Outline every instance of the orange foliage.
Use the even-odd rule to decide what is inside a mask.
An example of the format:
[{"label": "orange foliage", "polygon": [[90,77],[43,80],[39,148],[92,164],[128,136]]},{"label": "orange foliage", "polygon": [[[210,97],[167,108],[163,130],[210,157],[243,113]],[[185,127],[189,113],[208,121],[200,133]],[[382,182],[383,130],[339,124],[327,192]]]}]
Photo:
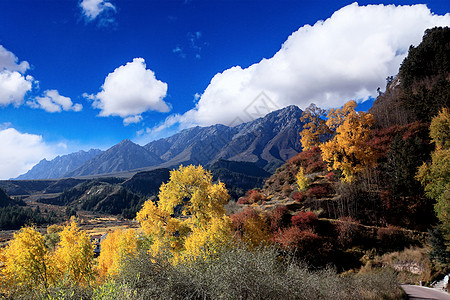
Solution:
[{"label": "orange foliage", "polygon": [[235,231],[238,238],[246,244],[250,249],[254,249],[262,244],[264,245],[268,243],[270,239],[270,234],[267,219],[261,212],[257,212],[253,207],[247,207],[244,211],[234,214],[230,216]]}]

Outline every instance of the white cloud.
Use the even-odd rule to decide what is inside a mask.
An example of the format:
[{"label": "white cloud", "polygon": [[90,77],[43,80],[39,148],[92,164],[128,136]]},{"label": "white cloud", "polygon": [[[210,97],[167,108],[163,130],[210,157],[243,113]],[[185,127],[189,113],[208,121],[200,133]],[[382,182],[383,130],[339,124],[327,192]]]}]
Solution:
[{"label": "white cloud", "polygon": [[116,8],[110,1],[106,0],[83,0],[80,2],[80,6],[86,18],[90,21],[94,20],[96,18],[100,15],[106,13],[111,13],[116,11]]},{"label": "white cloud", "polygon": [[136,123],[140,123],[138,122],[142,121],[142,116],[138,115],[134,115],[136,116],[130,116],[124,119],[123,122],[125,126],[126,124],[126,126],[130,124]]},{"label": "white cloud", "polygon": [[22,104],[24,100],[25,94],[32,89],[33,79],[31,76],[24,76],[16,71],[10,71],[7,70],[0,72],[0,106],[6,106],[13,103],[16,107]]},{"label": "white cloud", "polygon": [[17,106],[21,105],[23,103],[25,95],[28,91],[31,91],[34,80],[33,77],[23,75],[29,68],[29,63],[25,61],[19,62],[17,57],[11,52],[6,49],[0,44],[0,106],[6,106],[10,104]]},{"label": "white cloud", "polygon": [[57,90],[47,90],[42,97],[36,97],[34,101],[28,101],[27,103],[30,107],[35,108],[40,108],[46,111],[51,113],[64,111],[68,111],[72,110],[77,112],[82,110],[82,104],[73,104],[72,100],[69,97],[61,96]]},{"label": "white cloud", "polygon": [[434,15],[425,5],[402,6],[386,5],[376,5],[362,6],[354,3],[337,11],[327,20],[318,22],[312,26],[305,25],[292,34],[272,58],[263,60],[247,68],[236,66],[215,75],[194,108],[178,118],[183,128],[194,124],[207,125],[218,123],[230,124],[237,119],[241,122],[252,120],[252,116],[248,111],[259,104],[252,101],[264,91],[274,104],[273,108],[294,104],[304,108],[312,102],[323,108],[338,107],[351,99],[366,99],[370,96],[376,96],[377,87],[384,88],[386,76],[395,75],[411,44],[418,45],[426,29],[435,26],[450,26],[450,13],[443,16]]},{"label": "white cloud", "polygon": [[99,116],[121,116],[126,124],[142,121],[141,115],[143,112],[150,111],[168,112],[171,108],[163,100],[167,93],[167,84],[161,81],[156,79],[154,72],[146,68],[145,59],[136,57],[133,61],[117,68],[107,76],[100,92],[95,95],[90,95],[84,94],[84,97],[94,101],[93,106],[101,110]]},{"label": "white cloud", "polygon": [[1,45],[0,46],[0,71],[8,70],[11,71],[17,71],[21,73],[23,73],[27,70],[29,69],[29,63],[26,61],[18,62],[18,58],[11,52],[6,49]]},{"label": "white cloud", "polygon": [[2,145],[0,148],[0,179],[8,179],[24,173],[37,163],[43,158],[52,159],[55,155],[51,147],[44,142],[42,136],[20,132],[13,128],[0,128],[0,144]]}]

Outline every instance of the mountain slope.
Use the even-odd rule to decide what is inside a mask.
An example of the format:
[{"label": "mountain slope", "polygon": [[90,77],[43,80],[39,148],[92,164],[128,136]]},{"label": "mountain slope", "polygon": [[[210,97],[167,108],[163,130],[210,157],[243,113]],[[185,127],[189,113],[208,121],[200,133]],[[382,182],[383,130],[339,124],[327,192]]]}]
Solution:
[{"label": "mountain slope", "polygon": [[[206,127],[195,127],[184,130],[172,136],[151,142],[142,147],[133,143],[129,140],[125,140],[85,162],[77,167],[64,173],[53,172],[51,166],[57,163],[44,161],[34,167],[34,171],[23,175],[19,178],[43,178],[51,173],[55,177],[74,177],[116,173],[133,170],[127,177],[139,171],[144,171],[159,168],[171,168],[182,164],[211,165],[221,159],[255,163],[259,167],[271,172],[301,150],[301,146],[298,133],[302,130],[303,125],[300,119],[302,112],[297,106],[289,106],[268,114],[264,117],[233,127],[218,124]],[[47,165],[52,170],[47,170]]]},{"label": "mountain slope", "polygon": [[123,141],[83,164],[78,168],[65,174],[65,177],[73,177],[80,176],[101,174],[117,172],[139,168],[153,166],[161,163],[162,161],[159,157],[140,146],[128,140],[123,140]]},{"label": "mountain slope", "polygon": [[184,130],[170,137],[151,142],[143,147],[154,153],[160,154],[162,159],[166,161],[162,166],[167,167],[176,166],[180,164],[196,164],[209,165],[221,159],[251,162],[257,163],[261,167],[267,167],[273,164],[278,166],[301,150],[298,134],[303,125],[300,120],[302,112],[297,106],[289,106],[283,109],[275,111],[259,119],[233,127],[229,127],[222,125],[215,125],[207,127],[196,127]]},{"label": "mountain slope", "polygon": [[216,155],[215,160],[220,158],[235,161],[245,161],[257,163],[260,167],[265,167],[270,163],[276,163],[281,164],[296,154],[301,150],[301,145],[299,135],[303,125],[300,120],[302,112],[297,106],[288,106],[286,108],[272,112],[262,118],[241,125],[237,134],[233,136],[232,141]]},{"label": "mountain slope", "polygon": [[103,151],[96,149],[92,149],[86,152],[82,150],[68,155],[58,156],[54,159],[50,161],[43,159],[30,170],[26,173],[17,177],[16,180],[39,179],[50,179],[59,178],[63,177],[66,173],[70,172],[76,169],[89,160],[102,153]]}]

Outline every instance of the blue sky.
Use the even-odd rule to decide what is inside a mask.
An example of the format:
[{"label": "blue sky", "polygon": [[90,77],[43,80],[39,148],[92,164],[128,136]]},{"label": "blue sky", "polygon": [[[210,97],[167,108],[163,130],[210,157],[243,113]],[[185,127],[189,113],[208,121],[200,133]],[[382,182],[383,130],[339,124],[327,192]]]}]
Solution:
[{"label": "blue sky", "polygon": [[158,0],[149,1],[131,0],[0,0],[0,145],[0,179],[6,179],[23,173],[44,157],[48,159],[82,149],[97,148],[105,149],[127,138],[141,144],[191,126],[219,123],[232,125],[252,119],[245,112],[263,92],[273,104],[269,110],[295,104],[303,108],[313,101],[321,107],[337,107],[351,99],[363,100],[376,96],[377,87],[384,88],[385,77],[396,74],[410,44],[419,44],[425,28],[450,25],[449,1],[403,1],[385,2],[309,1]]}]

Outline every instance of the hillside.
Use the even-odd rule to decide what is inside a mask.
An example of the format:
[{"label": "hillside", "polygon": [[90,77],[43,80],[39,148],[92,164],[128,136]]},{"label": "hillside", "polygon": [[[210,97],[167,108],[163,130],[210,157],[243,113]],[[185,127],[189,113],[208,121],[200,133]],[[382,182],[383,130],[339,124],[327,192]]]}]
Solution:
[{"label": "hillside", "polygon": [[[440,206],[436,206],[436,200],[431,198],[417,178],[418,170],[424,162],[436,164],[436,150],[443,154],[436,177],[442,191],[448,190],[449,181],[448,156],[444,141],[448,138],[448,117],[440,116],[439,131],[441,135],[440,146],[435,148],[430,136],[430,121],[435,119],[439,111],[449,107],[450,91],[447,87],[450,81],[450,70],[448,66],[449,50],[444,54],[443,49],[450,49],[450,28],[435,28],[426,32],[422,44],[412,47],[397,76],[388,79],[386,92],[379,95],[370,111],[374,118],[373,126],[367,125],[367,135],[360,129],[366,125],[356,120],[364,120],[367,114],[340,110],[343,121],[331,136],[321,135],[317,145],[294,156],[266,180],[263,188],[250,190],[238,200],[239,211],[232,218],[245,229],[245,222],[256,222],[258,212],[265,217],[265,225],[270,227],[271,241],[285,248],[296,247],[296,254],[316,266],[331,263],[340,270],[359,269],[365,271],[389,266],[396,270],[399,281],[415,283],[419,280],[428,281],[447,272],[450,253],[444,241],[449,239],[448,224],[442,213],[448,206],[448,193],[439,198]],[[353,177],[345,177],[344,171],[348,173],[362,166]],[[416,271],[409,268],[407,264],[417,266]],[[331,159],[323,151],[331,151]],[[363,143],[357,144],[358,139],[364,139]],[[357,156],[369,152],[370,156]],[[358,147],[363,150],[357,154]],[[431,99],[438,95],[438,99]]]}]

